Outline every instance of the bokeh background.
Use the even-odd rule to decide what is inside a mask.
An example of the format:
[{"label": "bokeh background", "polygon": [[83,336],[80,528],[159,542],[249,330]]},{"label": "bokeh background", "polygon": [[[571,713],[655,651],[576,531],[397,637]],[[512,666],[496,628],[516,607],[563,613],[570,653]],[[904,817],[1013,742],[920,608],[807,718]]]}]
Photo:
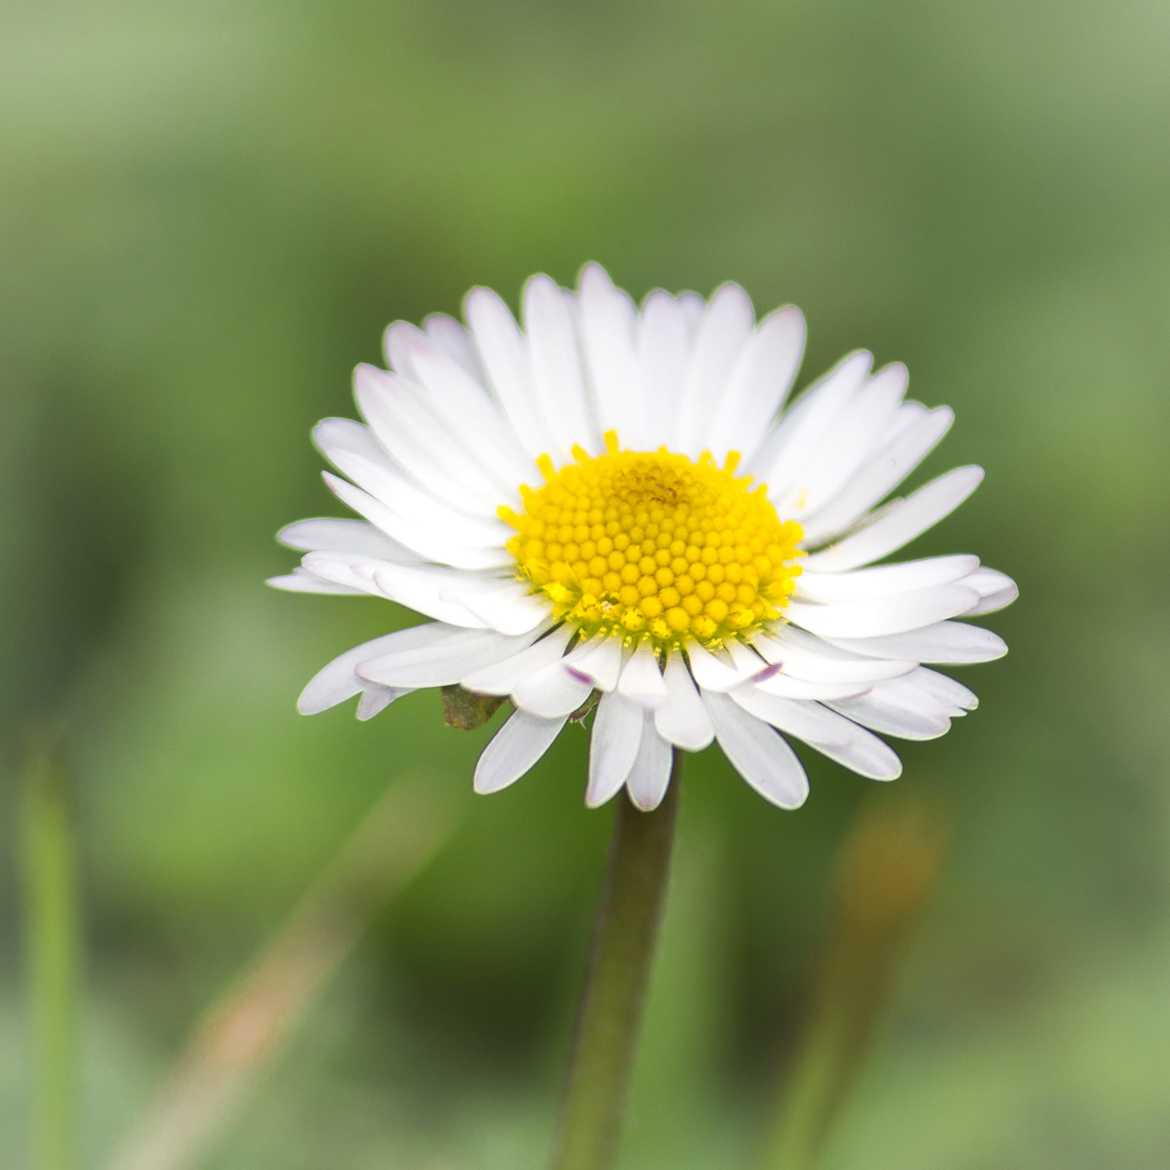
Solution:
[{"label": "bokeh background", "polygon": [[305,721],[292,708],[303,681],[338,651],[408,620],[384,603],[274,594],[261,581],[292,563],[271,533],[298,516],[334,513],[306,434],[317,417],[350,413],[349,371],[377,358],[385,322],[448,310],[477,282],[514,296],[532,270],[570,282],[583,259],[598,258],[634,293],[742,281],[761,308],[795,300],[811,322],[806,377],[860,344],[910,365],[914,396],[957,408],[958,425],[918,478],[973,460],[989,470],[979,494],[915,551],[974,551],[1019,579],[1023,599],[991,620],[1013,648],[1005,661],[960,672],[984,704],[941,742],[905,746],[906,778],[881,789],[806,754],[813,796],[796,815],[765,807],[712,749],[688,769],[673,893],[634,1088],[625,1168],[745,1167],[769,1113],[774,1069],[807,1020],[831,934],[838,852],[860,809],[907,796],[927,801],[950,825],[938,887],[903,949],[867,1055],[824,1151],[832,1170],[1032,1168],[1162,1170],[1170,1163],[1165,1077],[1170,1040],[1170,931],[1167,631],[1170,236],[1168,9],[1163,3],[722,4],[213,3],[10,4],[0,48],[3,141],[0,483],[3,781],[0,797],[0,1165],[24,1165],[29,1086],[16,836],[23,742],[35,727],[60,727],[76,806],[85,938],[83,1165],[103,1168],[139,1123],[197,1018],[259,949],[390,784],[432,786],[459,824],[430,866],[375,912],[370,929],[200,1165],[220,1170],[337,1166],[509,1170],[542,1164],[551,1132],[611,814],[582,809],[584,736],[570,733],[528,778],[497,798],[473,798],[469,773],[487,734],[444,728],[435,695],[416,695],[367,725],[346,709]]}]

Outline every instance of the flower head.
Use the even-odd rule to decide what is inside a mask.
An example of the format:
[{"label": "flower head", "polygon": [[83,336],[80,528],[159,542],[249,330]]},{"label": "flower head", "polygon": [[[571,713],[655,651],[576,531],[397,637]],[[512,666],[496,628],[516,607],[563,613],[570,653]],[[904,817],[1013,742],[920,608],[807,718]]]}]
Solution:
[{"label": "flower head", "polygon": [[365,423],[327,418],[313,432],[318,448],[345,478],[325,472],[327,486],[362,519],[312,519],[284,528],[281,541],[304,554],[300,567],[271,584],[294,591],[370,595],[393,600],[432,619],[349,650],[319,672],[301,694],[300,711],[315,714],[356,695],[363,720],[411,690],[457,684],[478,695],[508,697],[516,709],[480,757],[475,790],[493,792],[521,777],[595,695],[586,803],[600,805],[625,786],[639,808],[655,808],[668,785],[672,747],[694,751],[716,741],[747,782],[776,805],[796,808],[807,796],[806,774],[783,735],[793,736],[864,776],[889,780],[901,773],[898,757],[874,732],[910,739],[934,738],[977,704],[968,688],[923,665],[983,662],[1007,652],[995,633],[955,620],[1001,609],[1018,595],[1012,580],[963,554],[876,565],[957,508],[983,479],[980,467],[960,467],[897,499],[882,503],[947,433],[953,412],[905,400],[907,369],[897,363],[874,372],[870,353],[852,353],[784,408],[805,344],[803,316],[787,306],[757,321],[742,288],[723,284],[710,299],[653,291],[639,307],[596,265],[587,265],[574,292],[538,275],[525,285],[521,328],[496,293],[475,288],[465,302],[465,325],[441,314],[386,330],[387,370],[358,366],[354,392]]}]

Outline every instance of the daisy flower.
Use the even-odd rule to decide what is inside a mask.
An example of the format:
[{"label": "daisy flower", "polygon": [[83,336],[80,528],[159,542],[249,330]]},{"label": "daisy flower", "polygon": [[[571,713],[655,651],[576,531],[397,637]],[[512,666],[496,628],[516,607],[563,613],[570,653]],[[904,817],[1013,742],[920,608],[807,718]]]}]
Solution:
[{"label": "daisy flower", "polygon": [[655,809],[667,792],[673,750],[698,751],[715,741],[748,784],[777,806],[797,808],[809,792],[805,772],[787,738],[797,739],[862,776],[889,781],[901,772],[897,755],[879,735],[929,740],[977,705],[971,690],[927,665],[986,662],[1007,652],[998,635],[960,620],[1000,609],[1018,596],[1014,582],[966,553],[879,564],[959,507],[984,478],[979,466],[958,467],[901,497],[888,498],[950,429],[954,413],[907,400],[907,369],[897,362],[874,371],[871,353],[852,352],[787,405],[806,339],[803,315],[789,305],[756,320],[751,300],[738,284],[722,284],[710,298],[654,290],[639,306],[593,263],[570,291],[541,274],[526,282],[519,325],[497,293],[477,287],[466,297],[463,323],[443,314],[390,325],[385,334],[386,370],[361,364],[353,381],[362,422],[327,418],[314,429],[315,444],[339,474],[323,473],[330,491],[361,519],[306,519],[282,529],[279,540],[304,554],[298,569],[270,583],[292,591],[382,597],[428,619],[347,651],[310,680],[298,708],[310,715],[357,696],[359,719],[369,718],[409,691],[457,684],[473,693],[510,698],[514,711],[481,755],[473,784],[481,794],[505,788],[534,766],[570,719],[592,717],[586,803],[598,807],[625,787],[638,809]]}]

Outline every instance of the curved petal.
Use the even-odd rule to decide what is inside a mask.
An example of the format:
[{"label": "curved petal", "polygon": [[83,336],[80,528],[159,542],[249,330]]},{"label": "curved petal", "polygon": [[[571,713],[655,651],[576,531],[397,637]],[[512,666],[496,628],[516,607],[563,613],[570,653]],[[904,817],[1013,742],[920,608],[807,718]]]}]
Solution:
[{"label": "curved petal", "polygon": [[523,449],[533,459],[552,448],[551,434],[543,423],[532,388],[525,341],[514,318],[498,294],[486,288],[474,288],[465,298],[465,313],[478,354],[490,384]]},{"label": "curved petal", "polygon": [[864,527],[834,544],[809,555],[802,563],[807,572],[839,572],[862,567],[882,558],[909,543],[955,510],[974,492],[984,477],[983,469],[975,465],[954,469],[930,482],[904,498],[893,501],[880,510]]},{"label": "curved petal", "polygon": [[269,586],[282,591],[309,594],[347,596],[369,596],[368,591],[352,586],[321,578],[301,566],[297,566],[291,573],[268,578],[265,583]]},{"label": "curved petal", "polygon": [[508,695],[528,677],[559,661],[572,632],[568,626],[563,625],[543,638],[505,659],[471,671],[459,680],[464,688],[482,694],[502,696]]},{"label": "curved petal", "polygon": [[327,486],[341,501],[376,527],[426,560],[467,569],[485,569],[502,567],[514,561],[502,544],[497,547],[464,544],[448,530],[428,530],[413,519],[404,516],[371,494],[328,472],[323,472],[322,476]]},{"label": "curved petal", "polygon": [[873,355],[863,350],[849,354],[832,369],[807,388],[782,416],[778,425],[762,446],[752,462],[751,468],[768,486],[770,499],[780,499],[790,489],[799,485],[809,468],[817,464],[820,447],[842,413],[858,393],[872,367]]},{"label": "curved petal", "polygon": [[483,751],[476,766],[473,783],[474,791],[479,794],[490,794],[509,786],[531,769],[547,751],[565,724],[567,718],[542,719],[523,711],[517,711],[507,721]]},{"label": "curved petal", "polygon": [[717,289],[708,303],[698,326],[689,363],[686,383],[679,406],[677,429],[679,450],[696,457],[707,446],[710,420],[721,407],[721,395],[737,360],[751,333],[755,311],[746,292],[738,284],[726,283]]},{"label": "curved petal", "polygon": [[585,703],[592,691],[592,684],[575,677],[563,668],[563,660],[550,665],[521,681],[511,692],[512,700],[517,706],[538,716],[550,718],[570,715]]},{"label": "curved petal", "polygon": [[[405,640],[422,644],[441,636],[449,627],[436,628],[440,623],[425,623],[420,626],[386,635],[351,648],[331,661],[314,675],[306,685],[297,700],[297,709],[301,714],[308,715],[321,713],[362,692],[366,684],[357,674],[357,667]],[[397,694],[405,693],[409,688],[398,689]]]},{"label": "curved petal", "polygon": [[914,668],[915,662],[892,656],[886,662],[841,648],[835,640],[831,642],[787,624],[769,635],[756,635],[753,645],[765,660],[772,664],[781,666],[786,674],[793,678],[816,682],[869,683],[904,674]]},{"label": "curved petal", "polygon": [[540,414],[558,449],[556,455],[564,461],[575,443],[594,453],[600,449],[599,438],[588,411],[576,333],[569,307],[563,292],[547,275],[537,275],[528,280],[523,293],[524,323],[529,351],[532,382]]},{"label": "curved petal", "polygon": [[784,517],[800,519],[813,514],[838,493],[877,447],[891,441],[886,434],[897,413],[908,382],[908,371],[900,362],[883,368],[866,380],[852,401],[823,439],[816,459],[799,482],[799,490],[791,487],[776,503]]},{"label": "curved petal", "polygon": [[462,367],[472,377],[481,384],[486,383],[485,372],[478,358],[473,341],[462,324],[448,314],[434,313],[423,318],[423,330],[434,345]]},{"label": "curved petal", "polygon": [[672,764],[672,748],[655,730],[652,713],[646,710],[642,715],[643,725],[637,754],[626,783],[631,801],[640,811],[649,812],[657,808],[666,794],[670,779]]},{"label": "curved petal", "polygon": [[796,599],[824,603],[893,596],[908,591],[957,582],[970,584],[963,580],[979,567],[978,557],[971,555],[950,555],[886,565],[843,573],[803,573],[796,579]]},{"label": "curved petal", "polygon": [[594,720],[590,739],[589,776],[586,797],[587,807],[594,808],[604,804],[618,792],[631,773],[642,741],[644,721],[642,707],[612,692],[602,696]]},{"label": "curved petal", "polygon": [[814,514],[802,519],[806,543],[813,546],[848,530],[901,483],[939,443],[953,424],[955,415],[949,407],[939,407],[906,429],[879,451],[852,476],[832,500]]},{"label": "curved petal", "polygon": [[963,584],[973,589],[979,594],[980,600],[965,616],[978,616],[1000,611],[1013,603],[1019,596],[1019,588],[1015,581],[1000,571],[985,567],[981,567],[964,579]]},{"label": "curved petal", "polygon": [[677,653],[669,655],[663,674],[667,695],[665,701],[654,709],[655,728],[664,739],[678,747],[688,751],[699,751],[709,745],[714,737],[714,727],[681,655]]},{"label": "curved petal", "polygon": [[397,543],[366,521],[348,518],[311,518],[288,524],[277,533],[278,542],[290,548],[302,551],[329,551],[351,553],[405,563],[418,562],[417,554]]},{"label": "curved petal", "polygon": [[851,639],[833,639],[831,644],[848,652],[881,658],[892,657],[939,664],[962,664],[988,662],[1007,654],[1007,645],[997,634],[984,628],[956,621],[944,621],[918,629],[882,637]]},{"label": "curved petal", "polygon": [[627,447],[640,450],[648,444],[647,416],[634,342],[636,312],[629,296],[615,287],[607,272],[599,264],[591,263],[583,267],[579,280],[579,297],[584,354],[596,405],[596,414],[601,432],[614,428]]},{"label": "curved petal", "polygon": [[743,348],[731,372],[728,383],[713,419],[707,445],[719,462],[730,452],[737,449],[746,465],[757,451],[790,391],[802,358],[807,332],[804,316],[796,306],[783,306],[764,318]]},{"label": "curved petal", "polygon": [[442,686],[456,683],[472,671],[504,660],[531,643],[535,636],[508,637],[488,630],[459,629],[437,623],[421,629],[429,631],[429,637],[423,636],[418,627],[391,636],[380,652],[359,664],[358,671],[360,677],[384,686],[413,688]]},{"label": "curved petal", "polygon": [[716,739],[727,758],[748,784],[773,804],[786,809],[801,807],[808,795],[808,783],[804,770],[795,754],[783,738],[765,723],[746,712],[725,694],[703,692],[703,698],[714,727]]},{"label": "curved petal", "polygon": [[866,778],[886,781],[896,779],[902,772],[901,764],[896,754],[884,741],[845,717],[816,703],[795,701],[764,694],[750,687],[744,687],[732,693],[732,698],[751,714],[804,742],[822,754]]},{"label": "curved petal", "polygon": [[647,409],[661,433],[659,441],[672,448],[676,447],[679,406],[692,346],[692,340],[685,309],[678,300],[663,290],[655,290],[645,298],[637,331],[637,353]]},{"label": "curved petal", "polygon": [[577,679],[588,682],[602,692],[613,691],[618,683],[623,661],[623,650],[620,642],[611,638],[603,638],[580,643],[564,659],[564,668]]},{"label": "curved petal", "polygon": [[658,664],[657,657],[649,642],[642,641],[623,667],[617,685],[617,692],[644,707],[653,708],[665,701],[667,692]]},{"label": "curved petal", "polygon": [[976,592],[961,585],[951,584],[907,592],[890,597],[825,604],[790,602],[785,611],[788,620],[807,630],[825,637],[875,637],[887,634],[895,634],[929,625],[967,613],[978,600]]}]

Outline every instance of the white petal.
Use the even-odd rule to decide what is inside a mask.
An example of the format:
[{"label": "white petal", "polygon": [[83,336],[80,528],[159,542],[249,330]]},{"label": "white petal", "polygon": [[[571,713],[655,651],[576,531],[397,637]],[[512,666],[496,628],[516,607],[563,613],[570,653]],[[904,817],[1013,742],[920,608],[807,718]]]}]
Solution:
[{"label": "white petal", "polygon": [[636,314],[628,295],[617,289],[604,269],[594,262],[583,267],[579,280],[582,336],[586,361],[594,394],[597,417],[601,431],[616,429],[624,445],[634,449],[642,449],[646,442],[646,416],[634,342]]},{"label": "white petal", "polygon": [[461,685],[467,689],[478,693],[492,695],[508,695],[529,676],[560,660],[565,646],[572,635],[572,629],[567,625],[562,625],[530,646],[503,660],[486,667],[475,669],[460,679]]},{"label": "white petal", "polygon": [[454,684],[473,671],[509,657],[532,642],[534,635],[509,637],[485,630],[471,630],[440,626],[431,628],[432,636],[428,639],[406,638],[385,648],[376,656],[360,664],[360,677],[385,686],[419,688]]},{"label": "white petal", "polygon": [[785,616],[792,622],[814,633],[827,637],[875,637],[918,628],[966,613],[978,601],[978,595],[963,586],[954,584],[933,587],[866,601],[840,602],[822,605],[791,601],[786,608]]},{"label": "white petal", "polygon": [[442,600],[437,593],[440,587],[461,574],[460,570],[424,565],[405,566],[369,558],[321,552],[306,554],[303,560],[304,568],[316,576],[361,590],[370,595],[386,598],[440,621],[457,626],[481,629],[487,624],[460,605]]},{"label": "white petal", "polygon": [[411,357],[420,380],[430,393],[429,401],[455,434],[471,434],[475,436],[475,450],[485,464],[507,482],[518,483],[529,470],[530,463],[495,401],[460,365],[428,341],[415,344]]},{"label": "white petal", "polygon": [[498,547],[465,544],[445,528],[424,529],[414,518],[409,519],[367,492],[328,472],[322,472],[326,485],[344,503],[399,543],[410,548],[425,559],[470,570],[502,567],[513,563],[513,558],[502,545]]},{"label": "white petal", "polygon": [[637,353],[648,414],[658,431],[657,441],[675,448],[679,410],[692,344],[684,308],[670,294],[656,289],[646,297],[637,333]]},{"label": "white petal", "polygon": [[950,714],[955,715],[974,710],[978,707],[978,698],[973,692],[958,681],[936,671],[921,667],[898,682],[907,690],[930,696],[947,709]]},{"label": "white petal", "polygon": [[763,694],[749,685],[732,692],[732,698],[749,712],[783,732],[790,734],[860,775],[877,780],[893,780],[901,774],[901,764],[896,754],[880,739],[843,716],[815,703],[795,701]]},{"label": "white petal", "polygon": [[869,568],[846,573],[803,573],[797,578],[795,595],[798,599],[823,603],[892,596],[903,592],[957,582],[971,574],[979,565],[978,557],[971,555],[950,555]]},{"label": "white petal", "polygon": [[843,532],[853,526],[906,478],[941,440],[953,424],[954,414],[949,407],[940,407],[930,412],[869,459],[849,480],[839,493],[825,506],[801,521],[805,531],[804,543],[812,547]]},{"label": "white petal", "polygon": [[700,293],[692,290],[683,290],[676,298],[681,310],[688,329],[692,335],[696,333],[703,318],[707,303]]},{"label": "white petal", "polygon": [[974,572],[962,581],[964,585],[974,589],[980,596],[979,603],[965,616],[976,616],[999,611],[1013,603],[1019,597],[1019,588],[1012,579],[1000,571],[984,567]]},{"label": "white petal", "polygon": [[301,567],[296,567],[292,573],[267,578],[266,584],[273,588],[284,591],[310,594],[352,596],[367,596],[369,591],[321,578]]},{"label": "white petal", "polygon": [[436,313],[424,318],[422,329],[406,322],[393,322],[384,332],[384,352],[388,366],[409,378],[417,380],[418,374],[411,356],[418,341],[427,340],[437,349],[456,362],[473,378],[481,384],[485,381],[484,373],[470,338],[462,325],[449,315]]},{"label": "white petal", "polygon": [[820,445],[843,411],[859,391],[872,365],[872,355],[867,351],[857,351],[849,355],[807,389],[782,417],[779,424],[752,461],[752,469],[768,486],[770,499],[779,499],[791,488],[799,486],[809,467],[816,464]]},{"label": "white petal", "polygon": [[726,695],[704,692],[703,697],[714,726],[716,738],[725,755],[747,783],[772,803],[782,808],[793,809],[803,804],[808,794],[808,784],[803,768],[792,749],[771,727],[744,711]]},{"label": "white petal", "polygon": [[437,530],[452,541],[472,547],[501,547],[510,537],[511,531],[499,520],[472,517],[454,510],[413,484],[391,467],[377,464],[355,454],[339,451],[334,460],[337,466],[358,486],[392,509],[429,530]]},{"label": "white petal", "polygon": [[303,551],[332,551],[352,553],[405,563],[417,562],[417,555],[388,537],[366,521],[346,518],[314,518],[295,522],[284,527],[277,533],[277,540],[287,547]]},{"label": "white petal", "polygon": [[379,714],[398,698],[410,692],[408,690],[391,688],[366,683],[362,692],[357,707],[356,716],[359,721],[367,721]]},{"label": "white petal", "polygon": [[948,515],[967,499],[985,476],[981,467],[968,466],[954,469],[930,482],[904,498],[889,503],[864,527],[833,545],[808,556],[803,565],[808,572],[841,572],[869,564],[904,546]]},{"label": "white petal", "polygon": [[706,447],[712,418],[721,407],[721,396],[736,362],[751,333],[754,316],[751,300],[740,286],[728,283],[718,287],[707,306],[695,337],[677,423],[678,449],[695,457]]},{"label": "white petal", "polygon": [[883,368],[865,382],[844,411],[839,414],[832,428],[823,436],[816,459],[806,463],[806,472],[778,503],[783,516],[800,519],[812,514],[831,500],[848,482],[873,452],[888,441],[883,436],[897,412],[908,381],[907,368],[899,362]]},{"label": "white petal", "polygon": [[896,677],[913,669],[916,662],[896,659],[880,661],[843,650],[831,643],[786,623],[770,635],[756,635],[753,644],[762,657],[770,663],[782,666],[786,675],[811,681],[861,683]]},{"label": "white petal", "polygon": [[775,668],[770,668],[776,672],[756,676],[750,683],[762,692],[795,700],[815,700],[838,699],[856,696],[870,689],[873,683],[862,681],[836,682],[828,681],[811,681],[799,679],[780,672]]},{"label": "white petal", "polygon": [[372,579],[379,591],[397,603],[456,626],[484,630],[488,623],[459,603],[447,600],[442,595],[444,589],[467,575],[461,570],[441,568],[433,566],[400,566],[385,562],[372,567]]},{"label": "white petal", "polygon": [[655,726],[659,734],[671,744],[688,751],[700,751],[712,742],[714,731],[710,718],[681,655],[676,653],[668,658],[663,676],[667,691],[666,700],[654,710]]},{"label": "white petal", "polygon": [[427,336],[435,346],[457,362],[480,384],[486,384],[486,378],[471,338],[462,324],[450,315],[439,313],[429,315],[423,319],[423,327]]},{"label": "white petal", "polygon": [[315,675],[305,687],[297,701],[297,709],[301,714],[308,715],[320,713],[362,692],[365,685],[355,671],[359,664],[379,655],[402,641],[426,642],[441,636],[441,631],[434,630],[437,623],[428,623],[386,635],[352,648],[330,662]]},{"label": "white petal", "polygon": [[581,368],[581,361],[572,316],[562,291],[548,276],[538,275],[528,280],[523,294],[524,321],[530,356],[532,381],[541,416],[558,449],[555,453],[563,462],[575,442],[593,453],[600,449],[595,428],[590,418]]},{"label": "white petal", "polygon": [[840,745],[848,740],[849,721],[815,702],[791,699],[767,692],[754,684],[747,683],[730,692],[730,697],[748,713],[776,728],[807,742]]},{"label": "white petal", "polygon": [[523,711],[516,711],[507,721],[481,754],[474,774],[474,791],[480,794],[494,793],[510,785],[530,770],[549,748],[565,724],[567,718],[542,719]]},{"label": "white petal", "polygon": [[758,653],[751,647],[737,640],[731,640],[726,646],[726,653],[737,673],[746,679],[750,679],[769,670],[770,664],[766,663]]},{"label": "white petal", "polygon": [[526,343],[508,308],[494,291],[484,288],[475,288],[466,296],[465,312],[478,353],[490,383],[523,449],[532,458],[551,449],[551,435],[540,417],[531,384]]},{"label": "white petal", "polygon": [[548,718],[570,715],[585,703],[593,689],[592,683],[573,676],[565,667],[563,659],[529,676],[518,684],[511,693],[512,700],[518,707],[537,715]]},{"label": "white petal", "polygon": [[861,639],[834,639],[833,644],[849,652],[883,658],[887,656],[939,664],[965,664],[991,661],[1006,655],[1008,647],[1003,639],[990,630],[956,621],[946,621],[924,628],[884,637]]},{"label": "white petal", "polygon": [[892,441],[912,425],[929,413],[929,408],[922,403],[911,400],[903,402],[884,432],[880,437],[880,441],[883,445]]},{"label": "white petal", "polygon": [[360,456],[372,462],[387,466],[391,465],[386,452],[369,428],[356,420],[345,418],[324,418],[312,427],[311,438],[314,445],[324,458],[336,465],[335,454],[345,452]]},{"label": "white petal", "polygon": [[489,627],[505,634],[523,634],[550,620],[550,606],[539,597],[531,593],[525,585],[513,578],[487,578],[473,579],[469,573],[465,579],[441,590],[441,598],[458,603],[486,622]]},{"label": "white petal", "polygon": [[[296,572],[366,595],[392,600],[377,583],[373,576],[375,567],[391,564],[373,559],[334,553],[308,553],[302,559],[302,564]],[[465,614],[472,625],[478,626],[483,624],[469,614]]]},{"label": "white petal", "polygon": [[566,657],[563,664],[566,670],[603,692],[612,691],[617,686],[623,661],[622,645],[617,639],[605,638],[581,643]]},{"label": "white petal", "polygon": [[383,352],[388,368],[405,377],[417,380],[417,375],[411,357],[411,353],[415,339],[424,337],[422,330],[410,322],[399,320],[389,324],[383,332]]},{"label": "white petal", "polygon": [[358,409],[395,465],[399,466],[420,486],[451,507],[469,514],[494,517],[497,505],[515,498],[515,480],[506,480],[479,462],[468,444],[437,415],[425,389],[418,384],[363,364],[354,371],[354,394]]},{"label": "white petal", "polygon": [[630,798],[635,807],[644,812],[651,812],[660,805],[669,785],[673,759],[672,747],[655,731],[652,712],[646,710],[643,715],[643,725],[637,754],[626,783]]},{"label": "white petal", "polygon": [[809,746],[857,774],[870,779],[881,781],[893,781],[902,775],[902,764],[896,752],[878,736],[847,720],[853,731],[849,741],[840,745],[829,745],[810,742]]},{"label": "white petal", "polygon": [[711,420],[707,445],[719,462],[732,450],[738,450],[746,465],[760,446],[789,392],[802,358],[806,336],[805,320],[799,308],[786,306],[774,311],[763,319],[740,353],[718,407]]},{"label": "white petal", "polygon": [[893,689],[903,680],[897,679],[885,684],[879,684],[867,694],[851,699],[827,702],[828,706],[858,723],[882,733],[913,740],[924,740],[936,738],[946,733],[950,727],[950,720],[934,702],[923,702],[917,694]]},{"label": "white petal", "polygon": [[643,733],[643,709],[615,693],[602,695],[594,720],[590,738],[589,775],[585,804],[591,808],[599,807],[613,797],[620,789],[630,774],[637,756]]},{"label": "white petal", "polygon": [[654,707],[666,700],[667,692],[655,653],[648,642],[642,641],[621,670],[617,686],[618,693],[644,707]]},{"label": "white petal", "polygon": [[742,664],[737,665],[726,651],[714,654],[695,642],[689,642],[685,647],[693,677],[701,690],[722,692],[730,690],[763,668],[763,666],[745,669]]}]

